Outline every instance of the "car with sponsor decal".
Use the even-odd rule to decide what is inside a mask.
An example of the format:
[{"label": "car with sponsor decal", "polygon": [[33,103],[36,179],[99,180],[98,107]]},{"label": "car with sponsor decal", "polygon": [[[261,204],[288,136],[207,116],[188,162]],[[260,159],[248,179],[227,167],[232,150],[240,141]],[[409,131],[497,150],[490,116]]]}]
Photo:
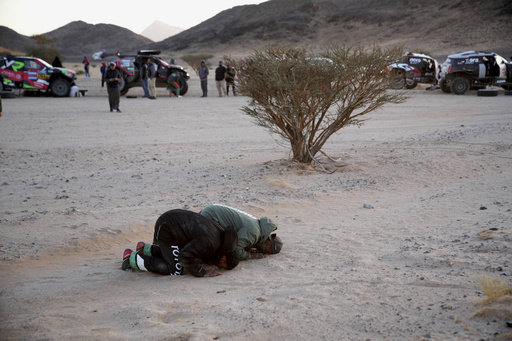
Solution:
[{"label": "car with sponsor decal", "polygon": [[129,90],[130,88],[142,86],[140,75],[140,69],[142,64],[147,62],[150,58],[157,66],[157,72],[156,87],[168,87],[168,78],[173,72],[177,72],[180,76],[179,81],[180,95],[182,96],[186,94],[188,90],[188,86],[187,82],[190,78],[189,73],[185,71],[183,67],[165,62],[159,55],[161,51],[155,50],[141,50],[133,55],[118,54],[118,59],[113,61],[116,63],[116,67],[120,72],[121,76],[120,87],[121,95],[125,95]]},{"label": "car with sponsor decal", "polygon": [[39,58],[24,56],[5,56],[0,58],[0,91],[6,91],[16,89],[22,89],[26,91],[39,91],[48,93],[58,97],[65,97],[69,96],[71,88],[75,84],[76,74],[74,71],[63,68],[54,67],[45,61]]},{"label": "car with sponsor decal", "polygon": [[387,68],[390,70],[391,74],[390,86],[394,89],[398,90],[403,88],[412,89],[416,87],[420,83],[424,83],[436,85],[438,81],[438,75],[439,65],[437,60],[425,54],[405,52],[403,61],[400,63],[393,63]]},{"label": "car with sponsor decal", "polygon": [[468,51],[448,56],[445,62],[441,65],[440,80],[439,84],[443,92],[448,93],[453,93],[457,95],[462,95],[472,88],[481,89],[487,86],[499,86],[507,90],[512,90],[512,64],[498,54],[492,52],[474,51]]}]

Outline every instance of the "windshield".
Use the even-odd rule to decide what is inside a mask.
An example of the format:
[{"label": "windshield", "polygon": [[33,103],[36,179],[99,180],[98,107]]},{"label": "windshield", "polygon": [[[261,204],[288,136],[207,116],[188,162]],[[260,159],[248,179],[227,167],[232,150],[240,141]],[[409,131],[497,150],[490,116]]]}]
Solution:
[{"label": "windshield", "polygon": [[37,58],[37,61],[42,64],[46,67],[48,68],[52,68],[52,65],[51,65],[45,61],[41,59]]}]

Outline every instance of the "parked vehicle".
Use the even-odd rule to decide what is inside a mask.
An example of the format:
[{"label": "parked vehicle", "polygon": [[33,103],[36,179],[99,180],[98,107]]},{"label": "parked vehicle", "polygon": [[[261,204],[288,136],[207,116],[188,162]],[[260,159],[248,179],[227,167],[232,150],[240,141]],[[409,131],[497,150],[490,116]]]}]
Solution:
[{"label": "parked vehicle", "polygon": [[157,65],[157,74],[156,87],[167,87],[167,79],[173,72],[178,71],[181,76],[179,80],[180,90],[180,95],[182,96],[186,94],[188,90],[188,84],[187,82],[190,78],[189,73],[185,71],[183,67],[165,62],[162,58],[159,57],[160,51],[154,50],[142,50],[133,55],[119,55],[119,59],[115,60],[116,66],[120,71],[121,75],[120,87],[121,95],[125,95],[132,87],[141,87],[140,70],[141,65],[150,59]]},{"label": "parked vehicle", "polygon": [[38,58],[23,56],[6,56],[0,58],[0,91],[7,91],[15,89],[23,89],[26,91],[38,91],[50,93],[57,97],[65,97],[69,96],[71,88],[74,85],[77,78],[74,71],[63,68],[54,67],[42,59]]},{"label": "parked vehicle", "polygon": [[510,63],[504,58],[493,52],[469,51],[451,55],[450,54],[441,67],[440,80],[440,86],[443,92],[461,95],[465,94],[469,89],[483,89],[487,86],[500,86],[506,90],[512,90],[512,63]]},{"label": "parked vehicle", "polygon": [[396,63],[392,64],[388,67],[391,73],[390,87],[398,90],[403,88],[412,89],[416,87],[420,83],[429,83],[436,86],[438,79],[438,75],[439,63],[433,58],[424,54],[406,52],[402,63]]}]

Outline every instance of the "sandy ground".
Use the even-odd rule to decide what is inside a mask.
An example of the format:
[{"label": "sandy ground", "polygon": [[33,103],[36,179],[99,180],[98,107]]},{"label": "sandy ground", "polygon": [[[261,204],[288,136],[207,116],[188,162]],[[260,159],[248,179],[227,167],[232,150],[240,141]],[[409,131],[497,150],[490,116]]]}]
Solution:
[{"label": "sandy ground", "polygon": [[[370,115],[363,128],[347,127],[328,141],[323,150],[337,161],[322,160],[332,175],[314,167],[298,167],[285,161],[289,155],[287,145],[273,138],[239,110],[249,100],[244,97],[217,98],[212,80],[209,98],[199,98],[199,81],[193,76],[188,94],[180,99],[167,97],[162,89],[157,100],[121,98],[122,113],[109,113],[106,92],[99,89],[99,80],[93,70],[93,79],[80,78],[78,84],[90,92],[83,98],[18,98],[2,100],[4,116],[0,119],[0,340],[495,340],[511,338],[512,331],[504,321],[511,318],[510,303],[481,305],[484,295],[476,277],[484,275],[509,281],[512,275],[512,96],[477,97],[475,91],[462,96],[416,90],[404,105],[390,105]],[[215,278],[169,277],[120,270],[122,251],[142,240],[151,242],[154,222],[161,213],[177,207],[197,211],[211,203],[224,203],[276,221],[284,244],[281,254],[245,262]],[[474,317],[488,307],[483,317]]]}]

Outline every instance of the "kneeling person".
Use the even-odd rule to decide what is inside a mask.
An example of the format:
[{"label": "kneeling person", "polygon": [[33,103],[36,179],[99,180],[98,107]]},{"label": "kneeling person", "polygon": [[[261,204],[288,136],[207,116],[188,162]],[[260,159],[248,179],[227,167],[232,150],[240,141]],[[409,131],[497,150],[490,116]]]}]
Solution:
[{"label": "kneeling person", "polygon": [[[237,230],[238,238],[238,244],[236,250],[236,254],[239,260],[257,259],[264,258],[266,254],[276,254],[280,252],[283,244],[282,240],[274,233],[278,226],[269,218],[263,217],[259,219],[243,211],[226,205],[218,204],[212,204],[201,210],[200,214],[216,222],[224,228],[232,226]],[[251,252],[254,247],[259,252]]]},{"label": "kneeling person", "polygon": [[194,212],[176,209],[166,212],[158,218],[155,225],[153,245],[138,242],[136,252],[129,249],[124,251],[122,269],[126,270],[130,268],[153,272],[165,275],[182,275],[184,269],[196,277],[211,277],[221,275],[218,271],[211,269],[205,270],[201,264],[207,263],[216,265],[220,268],[231,269],[238,265],[238,259],[235,253],[238,241],[236,230],[232,227],[224,228],[213,221]]}]

